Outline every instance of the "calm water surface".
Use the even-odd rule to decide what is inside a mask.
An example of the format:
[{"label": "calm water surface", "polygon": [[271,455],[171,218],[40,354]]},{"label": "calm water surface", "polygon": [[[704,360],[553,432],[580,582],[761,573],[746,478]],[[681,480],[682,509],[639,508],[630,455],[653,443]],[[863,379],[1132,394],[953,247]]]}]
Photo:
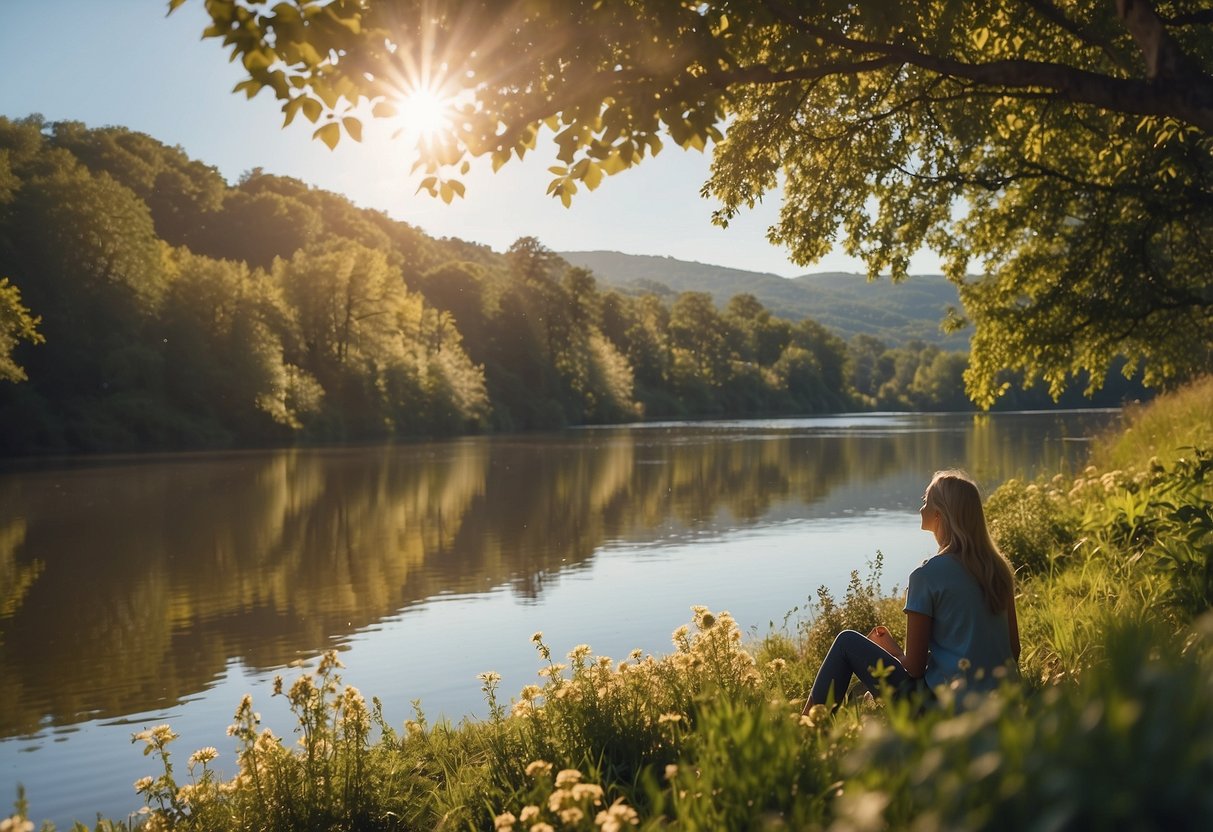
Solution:
[{"label": "calm water surface", "polygon": [[506,696],[534,680],[539,665],[529,638],[538,629],[560,655],[582,641],[618,660],[635,647],[658,654],[670,651],[669,633],[689,619],[693,603],[731,611],[744,628],[762,632],[824,585],[837,591],[881,549],[886,587],[899,584],[932,548],[915,515],[926,480],[937,467],[963,466],[990,488],[1007,478],[1082,467],[1087,438],[1118,419],[1116,412],[1085,412],[989,416],[871,414],[797,420],[655,425],[381,447],[98,459],[66,466],[0,469],[0,817],[23,783],[34,820],[51,819],[62,828],[103,815],[122,818],[139,806],[131,783],[154,769],[130,734],[167,721],[182,735],[172,748],[181,762],[197,747],[216,745],[220,772],[233,774],[233,744],[224,732],[243,693],[250,692],[266,726],[289,738],[294,724],[270,689],[276,673],[290,679],[326,649],[341,649],[345,682],[383,700],[385,715],[396,726],[412,716],[411,701],[419,698],[429,718],[483,715],[477,673],[497,670]]}]

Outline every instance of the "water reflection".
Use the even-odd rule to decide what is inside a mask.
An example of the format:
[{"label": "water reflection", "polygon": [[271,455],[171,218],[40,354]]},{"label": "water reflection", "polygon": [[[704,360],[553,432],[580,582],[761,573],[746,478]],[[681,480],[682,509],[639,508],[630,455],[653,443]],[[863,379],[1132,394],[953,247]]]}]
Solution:
[{"label": "water reflection", "polygon": [[961,464],[990,483],[1041,464],[1054,469],[1077,449],[1062,438],[1087,435],[1109,414],[1002,415],[996,416],[876,417],[587,430],[554,436],[477,439],[403,446],[126,459],[51,470],[11,471],[0,476],[0,737],[35,735],[46,727],[151,710],[204,691],[236,659],[252,669],[283,666],[430,597],[507,586],[520,598],[539,603],[546,583],[564,571],[586,567],[603,544],[621,540],[681,541],[705,529],[741,527],[768,518],[861,514],[874,506],[910,506],[933,468]]}]

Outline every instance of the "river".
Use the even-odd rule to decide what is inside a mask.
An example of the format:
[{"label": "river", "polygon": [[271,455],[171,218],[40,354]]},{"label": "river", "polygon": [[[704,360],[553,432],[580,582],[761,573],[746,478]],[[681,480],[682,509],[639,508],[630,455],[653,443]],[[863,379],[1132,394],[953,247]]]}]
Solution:
[{"label": "river", "polygon": [[171,747],[182,763],[194,748],[217,746],[219,771],[233,774],[233,742],[224,733],[241,696],[250,692],[266,726],[289,738],[294,724],[270,689],[275,674],[290,679],[326,649],[341,650],[345,682],[381,699],[388,722],[400,727],[418,698],[429,719],[483,716],[478,672],[498,671],[506,698],[534,680],[539,664],[529,637],[539,629],[558,656],[580,643],[619,660],[635,647],[658,655],[671,649],[669,633],[690,620],[692,604],[730,610],[745,630],[760,634],[806,604],[822,584],[840,594],[853,568],[865,576],[878,550],[883,552],[885,588],[900,584],[932,547],[916,516],[924,484],[938,467],[964,467],[989,489],[1008,478],[1082,467],[1090,437],[1119,419],[1114,410],[1007,414],[861,414],[789,420],[648,425],[368,447],[93,458],[55,463],[10,463],[0,470],[0,807],[15,799],[18,783],[26,788],[32,820],[92,823],[98,813],[121,819],[140,806],[131,783],[154,769],[130,734],[167,721],[182,737]]}]

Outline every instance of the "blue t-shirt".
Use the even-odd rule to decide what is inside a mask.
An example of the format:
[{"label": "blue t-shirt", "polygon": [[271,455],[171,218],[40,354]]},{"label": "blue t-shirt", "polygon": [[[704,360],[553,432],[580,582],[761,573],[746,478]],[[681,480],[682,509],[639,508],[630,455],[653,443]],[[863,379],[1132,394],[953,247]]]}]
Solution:
[{"label": "blue t-shirt", "polygon": [[[1000,679],[993,674],[996,668],[1005,667],[1012,678],[1017,673],[1010,640],[1007,612],[991,613],[976,580],[954,556],[941,554],[930,558],[912,572],[909,578],[905,611],[920,613],[933,619],[925,675],[926,682],[933,687],[964,677],[970,690],[988,690],[998,686]],[[961,659],[968,659],[968,671],[960,670]]]}]

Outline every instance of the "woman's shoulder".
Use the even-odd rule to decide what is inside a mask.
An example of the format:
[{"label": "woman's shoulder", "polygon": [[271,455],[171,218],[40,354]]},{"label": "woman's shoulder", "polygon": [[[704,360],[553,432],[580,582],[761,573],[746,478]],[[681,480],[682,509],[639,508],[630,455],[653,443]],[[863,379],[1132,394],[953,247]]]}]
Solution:
[{"label": "woman's shoulder", "polygon": [[946,553],[939,553],[924,560],[921,565],[911,572],[911,579],[916,576],[925,578],[950,575],[966,571],[958,559]]}]

